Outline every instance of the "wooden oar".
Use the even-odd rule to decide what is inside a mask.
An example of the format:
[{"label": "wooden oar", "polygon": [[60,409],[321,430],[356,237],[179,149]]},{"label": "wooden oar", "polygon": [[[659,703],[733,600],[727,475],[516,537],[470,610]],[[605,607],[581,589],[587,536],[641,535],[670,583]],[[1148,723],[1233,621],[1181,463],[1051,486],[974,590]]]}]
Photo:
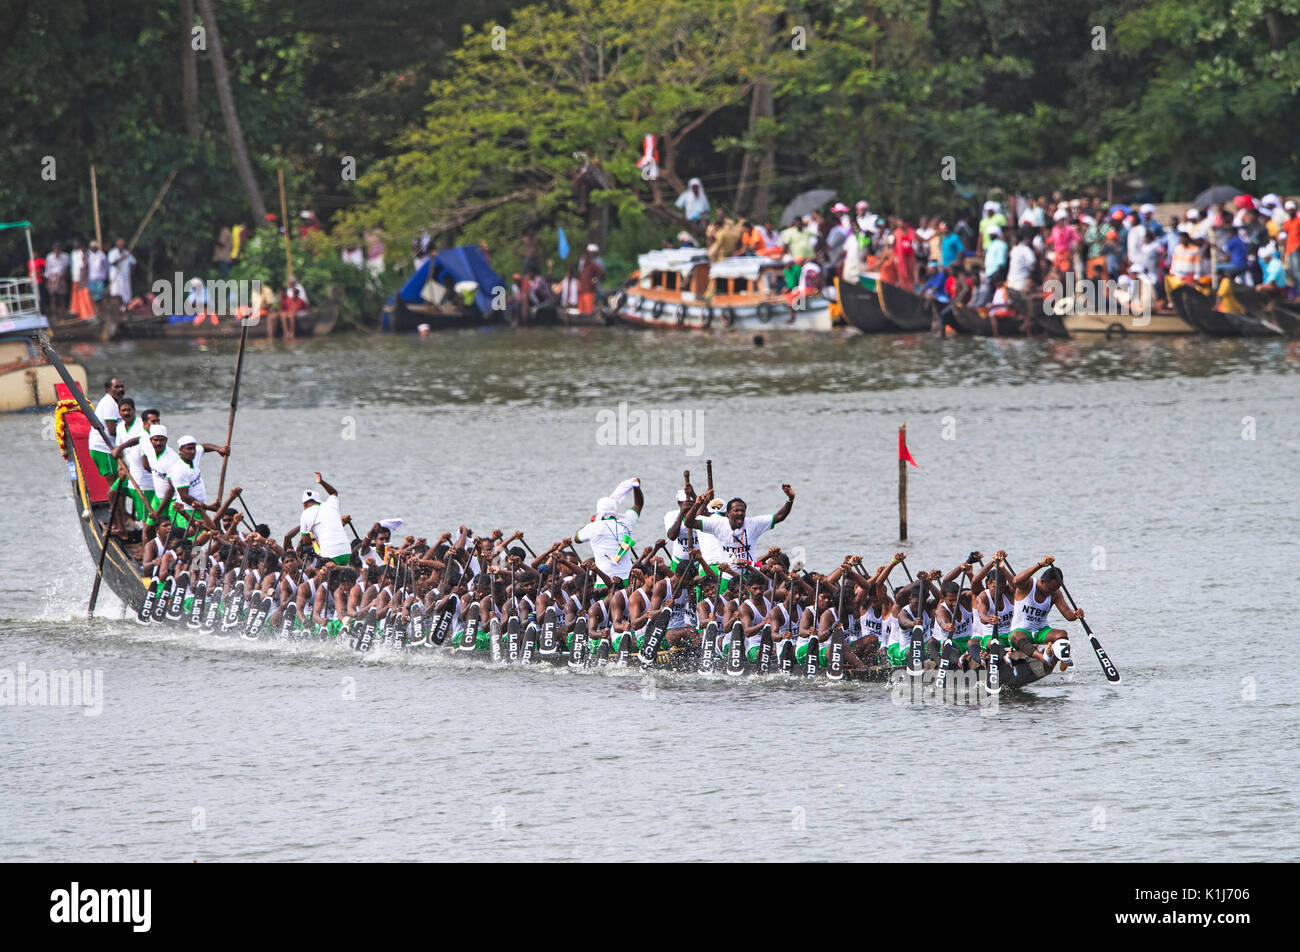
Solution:
[{"label": "wooden oar", "polygon": [[[1092,631],[1084,618],[1079,618],[1081,622],[1099,661],[1107,679],[1112,683],[1120,683],[1120,674],[1101,645],[1098,639]],[[1062,590],[1073,609],[1079,611],[1077,606],[1065,585],[1062,582]]]},{"label": "wooden oar", "polygon": [[102,579],[104,563],[111,539],[111,527],[117,514],[121,498],[121,481],[119,477],[115,488],[108,518],[101,541],[101,554],[98,562],[96,576],[93,584],[89,602],[87,619],[92,620]]},{"label": "wooden oar", "polygon": [[241,334],[237,360],[235,378],[232,393],[226,438],[225,444],[227,451],[223,458],[217,497],[219,501],[224,495],[224,482],[230,454],[229,449],[237,407],[242,366],[248,332],[248,324],[241,321]]}]

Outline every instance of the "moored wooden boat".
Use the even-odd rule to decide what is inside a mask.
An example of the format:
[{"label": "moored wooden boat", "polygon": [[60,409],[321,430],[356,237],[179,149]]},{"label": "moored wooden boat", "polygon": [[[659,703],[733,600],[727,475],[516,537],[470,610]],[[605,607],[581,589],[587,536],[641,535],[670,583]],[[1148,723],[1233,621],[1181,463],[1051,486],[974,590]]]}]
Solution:
[{"label": "moored wooden boat", "polygon": [[[976,336],[990,337],[994,336],[993,318],[989,316],[987,309],[981,308],[973,308],[963,304],[952,305],[950,312],[953,321],[961,333]],[[997,337],[1019,337],[1024,335],[1023,322],[1018,316],[1000,317],[997,322]]]},{"label": "moored wooden boat", "polygon": [[1070,313],[1061,318],[1066,330],[1071,337],[1103,336],[1107,339],[1120,338],[1130,335],[1179,335],[1196,334],[1196,329],[1176,314],[1152,314],[1148,316],[1121,314],[1104,314]]},{"label": "moored wooden boat", "polygon": [[[36,283],[31,277],[35,272],[31,238],[31,222],[0,222],[0,232],[23,232],[27,254],[27,277],[0,277],[0,412],[16,412],[37,410],[56,404],[55,385],[60,378],[56,370],[45,363],[43,355],[33,342],[32,335],[48,336],[50,324],[40,307],[40,296]],[[67,364],[68,372],[84,390],[87,372],[78,363]]]},{"label": "moored wooden boat", "polygon": [[879,303],[886,318],[894,324],[897,329],[907,332],[915,332],[932,329],[934,317],[930,302],[909,290],[877,279],[876,285]]},{"label": "moored wooden boat", "polygon": [[1182,318],[1201,333],[1216,337],[1232,337],[1241,336],[1240,330],[1222,313],[1215,310],[1214,301],[1210,294],[1194,285],[1181,284],[1170,287],[1169,294],[1171,301]]},{"label": "moored wooden boat", "polygon": [[1257,320],[1266,321],[1276,325],[1288,336],[1300,336],[1300,301],[1287,301],[1282,299],[1280,295],[1262,293],[1256,288],[1238,286],[1234,291],[1235,296],[1247,315]]},{"label": "moored wooden boat", "polygon": [[750,332],[774,330],[831,331],[830,300],[817,293],[793,304],[783,291],[783,273],[779,262],[756,256],[730,258],[710,263],[702,249],[666,249],[639,256],[636,283],[622,292],[615,309],[620,320],[636,326],[685,330],[732,329]]},{"label": "moored wooden boat", "polygon": [[[117,336],[129,339],[186,339],[239,337],[242,325],[238,315],[178,315],[126,314],[117,325]],[[295,337],[325,336],[335,328],[339,314],[339,304],[328,302],[296,315]],[[267,315],[261,315],[250,328],[250,337],[284,335],[281,322],[268,320]]]},{"label": "moored wooden boat", "polygon": [[838,297],[846,322],[864,334],[896,333],[898,329],[894,322],[888,319],[880,305],[878,293],[873,289],[868,289],[859,283],[847,282],[837,279],[836,284]]}]

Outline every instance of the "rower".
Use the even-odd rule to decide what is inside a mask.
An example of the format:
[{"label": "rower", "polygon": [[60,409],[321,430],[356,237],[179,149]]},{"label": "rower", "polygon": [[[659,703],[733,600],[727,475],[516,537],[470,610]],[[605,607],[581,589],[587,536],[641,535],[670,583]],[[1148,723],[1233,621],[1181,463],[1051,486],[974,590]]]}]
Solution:
[{"label": "rower", "polygon": [[[1008,641],[1014,609],[1014,602],[1010,594],[1012,590],[1011,579],[1003,563],[1007,554],[1000,549],[990,561],[971,578],[971,590],[974,595],[972,634],[967,643],[965,659],[970,668],[978,670],[984,666],[982,652],[987,651],[997,621],[1000,643]],[[995,588],[1000,602],[995,604]]]},{"label": "rower", "polygon": [[970,637],[973,618],[971,594],[956,579],[971,572],[972,565],[965,561],[945,576],[941,582],[939,596],[934,612],[934,623],[930,640],[927,646],[931,660],[937,664],[941,661],[944,644],[950,642],[956,647],[959,655],[966,647]]},{"label": "rower", "polygon": [[[148,494],[147,502],[155,515],[145,520],[144,539],[152,538],[157,528],[158,522],[165,514],[160,503],[160,493],[167,489],[167,474],[172,466],[179,460],[179,456],[168,445],[168,432],[166,426],[160,423],[155,423],[149,426],[146,440],[142,440],[140,435],[133,436],[118,444],[112,451],[112,456],[122,459],[125,453],[137,445],[141,447],[140,462],[149,479],[148,485],[140,483]],[[152,478],[155,473],[159,476],[157,482]]]},{"label": "rower", "polygon": [[[740,602],[738,616],[742,626],[746,659],[752,663],[757,662],[761,639],[760,632],[768,623],[768,618],[772,610],[772,604],[765,594],[769,585],[768,579],[760,572],[751,569],[744,572],[743,591],[744,600]],[[723,635],[723,656],[727,656],[731,639],[731,629],[735,621],[735,617],[729,620],[727,628]]]},{"label": "rower", "polygon": [[[1071,609],[1062,593],[1063,575],[1060,569],[1054,566],[1054,557],[1047,556],[1011,579],[1015,595],[1015,604],[1010,638],[1013,648],[1023,656],[1037,658],[1051,669],[1056,660],[1051,647],[1054,642],[1068,638],[1067,631],[1048,627],[1047,618],[1054,605],[1065,619],[1072,622],[1084,618],[1083,609]],[[1040,569],[1046,569],[1036,581],[1034,575]]]},{"label": "rower", "polygon": [[666,512],[664,516],[665,530],[665,537],[669,542],[670,565],[673,571],[685,560],[694,544],[693,539],[694,533],[688,523],[699,518],[701,513],[713,499],[713,493],[710,489],[703,494],[692,498],[686,488],[677,491],[677,509]]},{"label": "rower", "polygon": [[168,484],[159,500],[159,506],[171,505],[169,512],[175,526],[193,532],[192,526],[198,521],[216,529],[206,514],[224,507],[208,502],[200,466],[204,453],[213,452],[225,457],[229,452],[229,446],[210,444],[199,444],[193,436],[185,435],[180,438],[176,452],[177,460],[164,473]]},{"label": "rower", "polygon": [[807,665],[807,658],[812,638],[816,636],[818,640],[818,665],[825,668],[827,657],[827,650],[833,630],[838,620],[838,613],[833,603],[835,596],[824,577],[814,576],[815,585],[814,590],[815,598],[801,611],[798,626],[798,637],[796,647],[796,662],[801,665]]}]

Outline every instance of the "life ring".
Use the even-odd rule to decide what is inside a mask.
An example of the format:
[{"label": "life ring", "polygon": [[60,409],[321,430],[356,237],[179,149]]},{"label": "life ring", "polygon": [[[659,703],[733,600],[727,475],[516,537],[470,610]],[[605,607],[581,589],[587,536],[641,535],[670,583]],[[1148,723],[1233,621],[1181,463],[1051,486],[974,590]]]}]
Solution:
[{"label": "life ring", "polygon": [[1105,337],[1108,341],[1117,336],[1122,339],[1126,337],[1128,332],[1124,324],[1117,322],[1113,322],[1107,326],[1105,333]]},{"label": "life ring", "polygon": [[702,318],[702,326],[707,329],[712,325],[715,315],[714,309],[710,305],[706,305],[703,311]]},{"label": "life ring", "polygon": [[651,318],[654,320],[658,320],[661,316],[665,307],[665,301],[661,300],[655,300],[650,310]]},{"label": "life ring", "polygon": [[688,313],[687,306],[683,303],[679,303],[676,307],[673,313],[673,318],[676,325],[680,327],[684,325],[686,321]]},{"label": "life ring", "polygon": [[757,308],[756,315],[759,321],[763,323],[768,323],[772,320],[773,314],[773,307],[771,303],[764,301],[759,304]]},{"label": "life ring", "polygon": [[723,310],[723,323],[728,327],[733,327],[736,322],[737,316],[734,308],[729,307]]}]

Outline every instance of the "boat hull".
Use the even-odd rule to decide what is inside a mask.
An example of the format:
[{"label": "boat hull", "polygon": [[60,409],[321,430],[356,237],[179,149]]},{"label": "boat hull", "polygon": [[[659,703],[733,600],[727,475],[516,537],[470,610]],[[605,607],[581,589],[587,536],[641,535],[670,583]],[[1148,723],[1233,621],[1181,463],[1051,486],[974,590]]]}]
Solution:
[{"label": "boat hull", "polygon": [[881,281],[877,281],[877,294],[881,308],[885,316],[899,330],[907,332],[917,332],[931,329],[934,321],[932,309],[929,302],[920,296],[904,288]]},{"label": "boat hull", "polygon": [[1146,317],[1122,314],[1111,315],[1075,313],[1063,316],[1062,321],[1070,337],[1091,337],[1102,336],[1107,339],[1120,338],[1130,335],[1187,335],[1196,333],[1196,329],[1176,314],[1153,314]]},{"label": "boat hull", "polygon": [[725,308],[714,307],[701,300],[669,300],[662,296],[647,295],[638,289],[631,289],[623,298],[616,310],[619,320],[634,326],[692,331],[715,330],[734,330],[746,332],[785,331],[807,331],[828,332],[833,328],[829,301],[820,297],[810,298],[804,309],[790,308],[783,299],[774,298],[758,303]]},{"label": "boat hull", "polygon": [[[163,339],[238,338],[243,324],[235,317],[209,318],[198,324],[193,319],[174,321],[168,316],[158,317],[151,315],[127,315],[117,324],[116,333],[118,337],[129,339]],[[340,307],[331,303],[310,310],[296,317],[295,337],[324,336],[332,331],[337,323]],[[250,337],[282,335],[283,331],[279,323],[268,321],[264,315],[250,327]]]},{"label": "boat hull", "polygon": [[[47,331],[46,320],[38,315],[29,315],[0,322],[0,412],[15,412],[34,411],[50,407],[58,403],[55,387],[61,380],[56,370],[47,364],[28,335],[33,332]],[[64,362],[68,369],[84,392],[87,385],[87,375],[84,367],[74,362]]]},{"label": "boat hull", "polygon": [[[952,319],[961,333],[973,336],[994,337],[992,320],[987,314],[977,309],[964,305],[954,305],[950,311]],[[997,337],[1019,337],[1024,335],[1023,322],[1017,317],[1003,317],[998,320]]]},{"label": "boat hull", "polygon": [[899,327],[886,316],[880,304],[878,293],[853,282],[837,281],[837,287],[841,309],[848,324],[864,334],[875,334],[898,333]]}]

